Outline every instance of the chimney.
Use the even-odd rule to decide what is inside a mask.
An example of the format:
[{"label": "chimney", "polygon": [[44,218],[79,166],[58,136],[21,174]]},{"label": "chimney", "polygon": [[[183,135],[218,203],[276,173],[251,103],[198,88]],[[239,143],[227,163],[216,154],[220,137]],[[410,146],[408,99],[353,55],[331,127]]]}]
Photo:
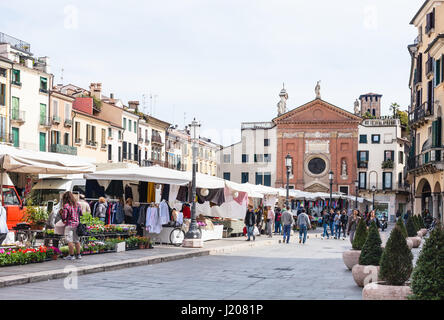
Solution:
[{"label": "chimney", "polygon": [[101,100],[101,89],[102,84],[100,83],[91,83],[90,86],[91,97],[95,97],[96,99]]},{"label": "chimney", "polygon": [[135,111],[138,110],[139,102],[140,101],[128,101],[129,110],[130,109]]}]

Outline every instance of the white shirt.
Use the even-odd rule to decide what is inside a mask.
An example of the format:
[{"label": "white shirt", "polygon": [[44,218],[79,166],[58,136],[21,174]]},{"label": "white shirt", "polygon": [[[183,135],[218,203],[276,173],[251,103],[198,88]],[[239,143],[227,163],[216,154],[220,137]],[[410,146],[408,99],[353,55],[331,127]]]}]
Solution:
[{"label": "white shirt", "polygon": [[160,218],[160,222],[163,226],[163,224],[167,224],[170,220],[169,214],[169,210],[167,202],[164,200],[159,204]]},{"label": "white shirt", "polygon": [[6,210],[3,206],[0,206],[0,233],[4,234],[9,232],[7,225],[7,221]]}]

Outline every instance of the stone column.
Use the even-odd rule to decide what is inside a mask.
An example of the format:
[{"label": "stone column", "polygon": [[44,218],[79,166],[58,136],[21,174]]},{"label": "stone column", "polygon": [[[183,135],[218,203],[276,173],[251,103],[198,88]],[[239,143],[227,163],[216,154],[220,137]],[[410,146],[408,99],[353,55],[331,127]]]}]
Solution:
[{"label": "stone column", "polygon": [[433,210],[432,214],[434,218],[437,218],[438,216],[438,209],[439,193],[431,193],[432,197]]},{"label": "stone column", "polygon": [[414,212],[413,210],[412,214],[420,214],[422,209],[422,197],[420,196],[415,196],[414,203]]}]

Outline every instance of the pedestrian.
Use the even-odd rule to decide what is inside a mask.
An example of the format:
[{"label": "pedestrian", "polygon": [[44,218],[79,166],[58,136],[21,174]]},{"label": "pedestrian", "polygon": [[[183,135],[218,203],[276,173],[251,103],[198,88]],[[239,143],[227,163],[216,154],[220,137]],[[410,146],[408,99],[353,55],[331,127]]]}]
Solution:
[{"label": "pedestrian", "polygon": [[275,221],[275,233],[281,234],[282,232],[281,217],[282,215],[281,210],[280,208],[276,208]]},{"label": "pedestrian", "polygon": [[107,207],[107,203],[104,197],[99,197],[99,202],[97,206],[96,205],[96,210],[94,216],[99,218],[101,221],[105,222],[106,213]]},{"label": "pedestrian", "polygon": [[9,231],[7,225],[7,216],[6,209],[1,205],[1,201],[0,204],[0,246],[6,238]]},{"label": "pedestrian", "polygon": [[371,223],[374,222],[376,223],[377,228],[380,228],[380,223],[378,218],[377,218],[375,214],[375,210],[372,210],[368,216],[367,220],[366,221],[367,227],[370,227]]},{"label": "pedestrian", "polygon": [[253,236],[253,240],[255,240],[254,230],[255,222],[255,214],[253,210],[253,206],[250,204],[249,203],[248,207],[244,221],[244,222],[246,226],[248,239],[245,241],[250,241],[251,236]]},{"label": "pedestrian", "polygon": [[328,240],[329,239],[328,226],[329,228],[330,220],[330,216],[327,210],[325,208],[322,212],[322,220],[323,230],[324,228],[323,234],[321,237],[322,241],[326,235]]},{"label": "pedestrian", "polygon": [[132,198],[128,198],[124,206],[125,222],[127,224],[132,224],[133,216]]},{"label": "pedestrian", "polygon": [[272,238],[272,226],[275,219],[275,215],[274,211],[273,211],[271,206],[268,206],[267,219],[267,229],[268,237]]},{"label": "pedestrian", "polygon": [[256,225],[258,229],[259,233],[258,234],[259,237],[261,235],[262,227],[262,223],[263,209],[261,204],[257,209],[256,212]]},{"label": "pedestrian", "polygon": [[433,218],[431,214],[430,213],[429,211],[428,213],[425,217],[424,219],[425,225],[425,226],[427,229],[431,226],[433,222]]},{"label": "pedestrian", "polygon": [[343,210],[341,216],[340,221],[341,219],[341,228],[343,232],[343,240],[345,240],[346,236],[346,229],[348,221],[348,216],[345,211],[346,210]]},{"label": "pedestrian", "polygon": [[[299,243],[304,242],[302,243],[305,244],[307,236],[307,230],[311,228],[311,225],[310,220],[304,209],[302,209],[297,219],[297,224],[299,228]],[[302,235],[304,235],[303,241],[302,240]]]},{"label": "pedestrian", "polygon": [[82,211],[83,214],[90,213],[91,213],[91,209],[89,204],[85,199],[85,195],[81,194],[79,196],[80,199],[79,202],[78,202],[81,207]]},{"label": "pedestrian", "polygon": [[404,214],[403,218],[404,222],[404,224],[407,224],[408,217],[411,215],[411,211],[409,210],[406,210],[408,211]]},{"label": "pedestrian", "polygon": [[288,206],[287,205],[281,217],[281,222],[283,226],[283,242],[289,243],[291,228],[294,223],[294,219],[291,212],[290,211],[290,207]]},{"label": "pedestrian", "polygon": [[[81,259],[80,250],[81,250],[79,237],[77,233],[77,228],[80,222],[80,218],[82,215],[82,210],[80,206],[77,202],[72,192],[68,191],[63,194],[61,206],[62,206],[61,212],[62,220],[65,225],[65,239],[68,243],[69,255],[63,259],[68,260]],[[77,253],[74,257],[74,246],[75,244],[76,253]]]},{"label": "pedestrian", "polygon": [[340,237],[341,229],[341,225],[340,216],[341,218],[340,210],[336,210],[336,213],[334,217],[334,226],[335,234],[334,238],[337,239],[341,238]]},{"label": "pedestrian", "polygon": [[329,220],[329,224],[332,237],[336,236],[335,235],[334,230],[334,222],[335,212],[333,208],[330,209],[329,217],[330,215]]},{"label": "pedestrian", "polygon": [[347,234],[348,235],[350,236],[350,242],[353,243],[354,236],[358,223],[361,218],[359,214],[359,211],[355,209],[354,211],[353,209],[353,215],[348,223]]}]

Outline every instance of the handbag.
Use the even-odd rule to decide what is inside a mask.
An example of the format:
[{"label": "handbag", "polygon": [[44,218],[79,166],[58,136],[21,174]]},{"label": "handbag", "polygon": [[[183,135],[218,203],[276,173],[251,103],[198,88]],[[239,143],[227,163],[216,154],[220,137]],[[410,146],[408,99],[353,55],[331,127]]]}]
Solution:
[{"label": "handbag", "polygon": [[79,223],[77,227],[77,235],[80,236],[84,236],[88,235],[88,230],[85,224]]},{"label": "handbag", "polygon": [[54,233],[58,235],[64,235],[65,231],[65,225],[62,220],[59,220],[54,226]]},{"label": "handbag", "polygon": [[254,236],[259,235],[259,231],[257,226],[255,226],[254,229],[253,234]]}]

